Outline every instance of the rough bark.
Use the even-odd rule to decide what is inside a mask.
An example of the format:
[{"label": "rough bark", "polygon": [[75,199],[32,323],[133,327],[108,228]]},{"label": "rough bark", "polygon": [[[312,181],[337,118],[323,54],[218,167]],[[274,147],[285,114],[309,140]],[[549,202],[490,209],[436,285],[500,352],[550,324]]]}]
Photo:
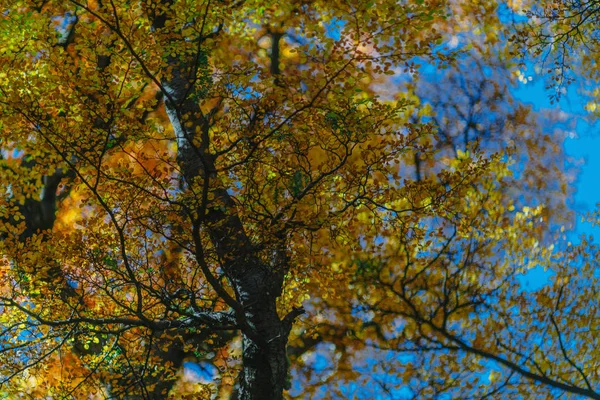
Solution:
[{"label": "rough bark", "polygon": [[[193,62],[179,58],[171,58],[169,67],[172,74],[160,82],[166,91],[166,108],[178,142],[178,160],[186,185],[191,185],[199,179],[207,191],[210,186],[213,200],[204,199],[194,214],[198,216],[193,223],[197,260],[214,289],[235,311],[243,338],[242,371],[238,380],[239,390],[238,399],[281,399],[286,386],[288,367],[286,348],[289,333],[294,319],[303,310],[295,310],[282,320],[277,313],[276,300],[280,295],[287,266],[284,241],[273,249],[275,256],[268,262],[258,256],[256,249],[260,248],[259,244],[251,242],[244,230],[243,224],[236,212],[234,201],[220,181],[215,164],[215,155],[209,152],[208,133],[210,126],[210,116],[203,115],[196,100],[188,96],[193,81],[188,77],[195,75]],[[221,266],[236,295],[234,299],[230,298],[205,264],[203,251],[201,247],[200,232],[207,232],[218,256],[222,262]]]},{"label": "rough bark", "polygon": [[[235,309],[239,324],[242,328],[243,342],[243,365],[239,383],[239,399],[278,399],[282,397],[288,372],[286,346],[292,319],[281,320],[277,314],[276,299],[280,295],[286,266],[268,264],[262,261],[255,253],[256,246],[251,243],[244,231],[243,225],[236,213],[234,202],[223,186],[213,191],[214,199],[196,211],[200,214],[195,222],[195,235],[200,235],[201,230],[208,231],[212,243],[220,259],[224,260],[222,266],[236,295],[236,299],[227,299],[224,290],[216,280],[210,278],[210,272],[205,268],[205,275],[219,294]],[[182,128],[181,115],[200,112],[198,105],[191,99],[183,99],[179,106],[167,102],[167,109],[179,141],[179,154],[178,158],[185,181],[191,184],[199,175],[205,182],[211,179],[218,182],[213,156],[200,146],[194,147],[196,126],[202,125],[201,131],[206,131],[208,122],[204,120],[198,120],[186,129]],[[181,94],[188,91],[185,85],[178,86],[169,81],[162,81],[172,99],[179,99]],[[204,261],[199,237],[196,237],[196,257],[201,267]]]}]

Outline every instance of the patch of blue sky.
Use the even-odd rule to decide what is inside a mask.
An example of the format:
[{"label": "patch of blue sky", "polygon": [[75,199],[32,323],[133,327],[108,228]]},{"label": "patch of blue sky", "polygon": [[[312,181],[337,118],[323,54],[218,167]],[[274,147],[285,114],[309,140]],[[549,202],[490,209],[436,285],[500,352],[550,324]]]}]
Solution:
[{"label": "patch of blue sky", "polygon": [[354,381],[338,387],[344,398],[352,398],[397,399],[405,399],[414,398],[414,393],[409,386],[401,384],[396,377],[389,373],[392,365],[407,365],[415,361],[415,357],[411,354],[401,354],[391,351],[384,351],[373,354],[373,357],[369,357],[369,354],[363,353],[353,362],[356,370],[369,384],[360,381]]},{"label": "patch of blue sky", "polygon": [[319,343],[316,347],[314,352],[311,353],[309,358],[305,360],[306,364],[310,366],[316,373],[323,373],[330,372],[333,361],[334,355],[335,345],[331,343]]},{"label": "patch of blue sky", "polygon": [[188,372],[196,378],[198,382],[206,383],[210,383],[215,381],[219,374],[218,369],[213,365],[209,363],[205,362],[195,363],[197,362],[184,362],[184,371]]},{"label": "patch of blue sky", "polygon": [[[592,124],[588,113],[584,108],[585,98],[579,95],[576,83],[571,85],[566,92],[556,104],[551,104],[548,91],[542,77],[533,72],[531,72],[527,80],[522,82],[513,92],[518,99],[531,105],[534,110],[550,109],[559,112],[564,112],[577,119],[574,131],[565,138],[564,147],[566,154],[573,159],[582,161],[579,170],[575,184],[574,208],[579,217],[584,216],[589,212],[594,211],[600,200],[600,185],[597,180],[600,175],[600,158],[596,156],[600,148],[600,135],[597,127]],[[600,228],[578,218],[574,229],[567,234],[568,239],[574,243],[579,243],[578,237],[582,234],[600,236]],[[535,70],[530,66],[524,73]]]},{"label": "patch of blue sky", "polygon": [[530,269],[524,273],[518,275],[517,279],[521,286],[521,290],[528,292],[533,292],[537,291],[545,286],[550,283],[550,278],[554,275],[552,271],[546,270],[541,266],[537,266],[531,269]]},{"label": "patch of blue sky", "polygon": [[334,18],[325,25],[326,29],[325,36],[326,36],[335,40],[338,41],[341,39],[341,35],[346,22],[337,18]]},{"label": "patch of blue sky", "polygon": [[502,23],[507,25],[514,24],[522,23],[528,20],[524,12],[516,12],[512,9],[505,3],[500,3],[496,11],[499,19]]},{"label": "patch of blue sky", "polygon": [[[233,97],[238,97],[242,99],[258,99],[264,95],[260,92],[246,86],[236,85],[232,83],[229,83],[225,85],[228,90],[231,90]],[[251,80],[253,82],[259,81],[258,74],[255,74]]]}]

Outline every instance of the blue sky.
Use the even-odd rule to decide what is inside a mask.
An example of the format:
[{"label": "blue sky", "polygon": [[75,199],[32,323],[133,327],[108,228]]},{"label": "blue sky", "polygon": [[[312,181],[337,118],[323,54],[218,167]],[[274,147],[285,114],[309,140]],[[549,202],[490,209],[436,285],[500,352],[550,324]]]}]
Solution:
[{"label": "blue sky", "polygon": [[[545,79],[549,77],[524,70],[525,80],[531,76],[531,81],[520,84],[519,89],[512,91],[518,99],[532,105],[535,110],[546,109],[555,109],[579,116],[576,127],[577,138],[565,138],[564,148],[568,155],[585,162],[580,168],[580,171],[576,184],[575,209],[578,213],[585,213],[593,210],[600,201],[600,157],[596,156],[600,148],[600,123],[592,124],[591,116],[584,108],[587,99],[579,95],[589,82],[577,80],[566,88],[566,93],[557,104],[551,104],[549,96],[551,92],[545,88]],[[577,218],[575,229],[569,233],[569,241],[578,242],[577,237],[582,234],[600,236],[600,229],[587,222],[581,222],[581,218]],[[526,21],[528,19],[511,11],[501,4],[498,9],[500,20],[509,24]],[[528,64],[528,71],[536,71],[532,64]]]},{"label": "blue sky", "polygon": [[[600,123],[593,124],[590,113],[584,109],[587,99],[579,95],[582,83],[577,81],[569,86],[566,93],[557,104],[551,104],[549,96],[550,92],[545,87],[544,77],[532,74],[532,80],[526,83],[522,83],[514,93],[519,100],[532,105],[535,110],[546,109],[553,109],[558,112],[563,111],[575,116],[577,120],[575,131],[576,136],[565,138],[564,147],[567,155],[581,162],[575,185],[575,191],[573,207],[577,214],[574,229],[567,233],[567,239],[574,243],[578,243],[582,234],[595,236],[595,242],[600,236],[600,227],[594,225],[581,219],[583,215],[594,210],[597,203],[600,203],[600,158],[597,154],[600,150]],[[530,271],[523,277],[522,282],[527,289],[534,290],[548,282],[549,273],[539,267]]]},{"label": "blue sky", "polygon": [[[525,84],[521,84],[519,88],[514,92],[518,99],[530,104],[537,110],[544,108],[562,111],[578,116],[576,131],[577,137],[566,138],[564,144],[565,150],[568,155],[583,162],[575,185],[576,191],[574,201],[575,211],[580,214],[594,210],[596,204],[600,202],[600,158],[598,154],[600,147],[600,124],[593,124],[589,114],[584,108],[587,99],[579,95],[579,88],[577,82],[568,87],[566,95],[562,97],[559,103],[552,105],[549,98],[550,91],[546,90],[542,76],[532,76],[533,80]],[[581,222],[581,218],[577,218],[575,230],[570,232],[569,239],[575,241],[580,234],[593,234],[600,238],[600,229],[587,222]]]}]

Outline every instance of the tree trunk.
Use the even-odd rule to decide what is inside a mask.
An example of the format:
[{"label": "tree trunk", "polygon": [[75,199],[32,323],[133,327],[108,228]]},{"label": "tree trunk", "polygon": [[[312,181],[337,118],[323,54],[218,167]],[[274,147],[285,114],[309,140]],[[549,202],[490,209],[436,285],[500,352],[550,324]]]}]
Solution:
[{"label": "tree trunk", "polygon": [[286,354],[287,336],[277,337],[273,339],[269,343],[261,344],[257,343],[244,334],[243,341],[243,368],[239,378],[239,390],[238,399],[248,400],[253,399],[281,399],[288,380],[288,364]]},{"label": "tree trunk", "polygon": [[[281,399],[285,390],[288,373],[288,362],[286,352],[286,344],[293,321],[303,310],[295,310],[282,320],[277,314],[276,299],[281,293],[284,277],[288,267],[284,239],[279,243],[253,243],[246,234],[243,224],[236,211],[235,202],[221,183],[215,165],[215,156],[209,152],[208,133],[210,126],[209,117],[202,114],[196,100],[187,97],[191,83],[183,77],[195,75],[188,73],[180,60],[173,60],[174,65],[170,79],[161,81],[167,94],[166,108],[175,133],[178,145],[178,161],[186,185],[198,184],[197,177],[205,188],[210,188],[211,200],[204,199],[194,212],[197,216],[197,221],[193,222],[196,258],[207,280],[228,305],[234,309],[243,337],[242,371],[238,380],[239,388],[238,398],[246,400],[255,399]],[[207,233],[221,262],[220,266],[236,294],[234,300],[221,285],[221,281],[214,276],[206,262],[200,232]],[[274,256],[268,261],[257,254],[258,248],[271,250]]]}]

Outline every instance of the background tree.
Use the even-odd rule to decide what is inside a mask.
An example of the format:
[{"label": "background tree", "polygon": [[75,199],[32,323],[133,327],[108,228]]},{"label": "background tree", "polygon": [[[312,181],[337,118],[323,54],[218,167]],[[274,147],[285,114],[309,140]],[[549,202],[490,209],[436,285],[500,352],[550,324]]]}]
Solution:
[{"label": "background tree", "polygon": [[[499,295],[491,275],[518,293],[528,290],[522,284],[522,275],[539,262],[537,252],[556,243],[556,233],[573,222],[568,206],[572,176],[562,169],[567,161],[560,144],[571,127],[566,121],[546,111],[535,112],[511,96],[514,75],[507,64],[473,49],[444,72],[423,73],[414,84],[416,95],[413,120],[425,119],[433,122],[438,131],[434,137],[435,157],[420,157],[404,174],[419,179],[436,179],[440,170],[470,157],[475,146],[493,158],[494,152],[505,150],[504,161],[489,167],[489,175],[480,177],[463,199],[443,206],[449,214],[440,214],[406,225],[395,220],[394,210],[381,210],[374,217],[380,232],[388,230],[391,236],[386,239],[360,237],[365,244],[358,251],[340,256],[336,263],[353,265],[356,275],[338,286],[353,288],[342,297],[311,299],[314,317],[304,328],[313,335],[292,340],[292,357],[296,357],[297,398],[304,398],[309,387],[317,394],[336,392],[339,397],[358,397],[429,398],[444,393],[453,398],[468,398],[487,393],[500,396],[503,389],[489,383],[490,369],[496,378],[503,366],[466,352],[431,335],[430,327],[421,320],[438,312],[458,317],[447,298],[463,299],[467,308],[469,298],[495,306],[499,302],[510,308],[511,293]],[[471,334],[487,323],[487,312],[474,310],[466,313],[460,323]],[[460,289],[460,285],[448,286],[450,277],[458,275],[467,280],[469,291]],[[481,38],[462,36],[463,44],[477,45]],[[535,381],[518,382],[525,392]],[[492,232],[503,232],[504,238]]]}]

